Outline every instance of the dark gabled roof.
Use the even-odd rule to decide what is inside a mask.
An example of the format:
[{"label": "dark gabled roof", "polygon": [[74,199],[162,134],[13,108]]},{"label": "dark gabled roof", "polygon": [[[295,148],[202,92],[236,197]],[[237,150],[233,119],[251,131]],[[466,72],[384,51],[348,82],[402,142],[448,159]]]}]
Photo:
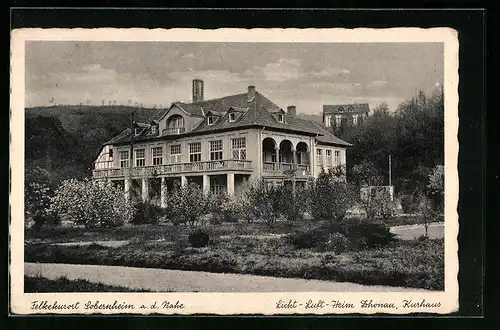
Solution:
[{"label": "dark gabled roof", "polygon": [[325,129],[319,125],[311,121],[300,119],[301,120],[307,122],[313,127],[315,127],[317,132],[323,135],[318,135],[316,138],[320,144],[330,144],[348,147],[353,145],[352,144],[341,139],[337,137],[332,133]]},{"label": "dark gabled roof", "polygon": [[[275,117],[270,113],[283,110],[270,101],[261,94],[256,91],[255,96],[251,103],[246,101],[246,94],[240,94],[244,96],[244,102],[250,103],[248,108],[235,122],[229,122],[227,112],[216,122],[212,125],[207,125],[206,121],[202,121],[196,128],[192,130],[192,133],[199,132],[206,132],[231,128],[258,126],[293,131],[297,131],[313,135],[317,134],[315,128],[303,123],[300,119],[292,117],[286,116],[285,123],[279,123]],[[240,101],[237,97],[234,101]]]},{"label": "dark gabled roof", "polygon": [[119,133],[119,134],[103,144],[106,145],[118,143],[126,141],[130,139],[131,132],[130,128],[128,128]]},{"label": "dark gabled roof", "polygon": [[[301,119],[295,116],[285,115],[285,123],[280,123],[274,114],[283,110],[260,93],[255,92],[255,97],[249,102],[247,98],[247,93],[234,95],[212,100],[202,101],[190,104],[178,102],[173,104],[177,106],[190,115],[203,117],[211,113],[220,116],[214,124],[208,126],[206,120],[202,120],[198,126],[185,134],[209,133],[215,131],[219,131],[230,130],[239,128],[260,127],[285,131],[298,132],[311,136],[316,136],[318,142],[322,143],[346,146],[352,145],[338,138],[326,130],[310,121]],[[131,135],[130,129],[127,129],[115,137],[104,144],[112,144],[129,142]],[[134,141],[148,140],[157,136],[150,133],[150,129],[145,129],[141,134],[134,136]],[[231,109],[240,113],[235,121],[229,123],[228,112]],[[142,127],[149,128],[148,124],[136,123]]]},{"label": "dark gabled roof", "polygon": [[349,104],[327,105],[323,105],[323,113],[326,114],[336,113],[340,113],[339,110],[342,106],[343,112],[341,113],[346,113],[350,112],[355,113],[365,113],[370,111],[369,106],[369,104],[365,103],[360,103],[358,104]]},{"label": "dark gabled roof", "polygon": [[[173,103],[177,106],[183,110],[191,115],[202,117],[209,111],[223,112],[227,111],[230,107],[234,107],[243,109],[249,107],[253,101],[249,102],[247,97],[247,93],[232,95],[220,98],[203,101],[199,101],[194,103],[187,103],[179,102]],[[260,94],[256,92],[256,98],[258,94],[259,96],[261,105],[271,109],[279,108],[279,107],[266,98]]]}]

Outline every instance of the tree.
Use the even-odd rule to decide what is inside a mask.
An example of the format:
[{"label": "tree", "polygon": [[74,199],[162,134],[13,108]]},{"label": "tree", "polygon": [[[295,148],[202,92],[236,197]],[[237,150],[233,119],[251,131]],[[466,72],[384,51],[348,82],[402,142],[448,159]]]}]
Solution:
[{"label": "tree", "polygon": [[444,208],[444,165],[436,165],[428,177],[429,181],[427,187],[437,209],[442,211]]},{"label": "tree", "polygon": [[430,223],[433,222],[434,218],[436,217],[436,213],[432,204],[432,202],[429,198],[424,196],[421,200],[419,207],[422,216],[421,219],[423,226],[424,224],[425,233],[425,237],[428,237],[428,228]]},{"label": "tree", "polygon": [[135,212],[133,205],[127,202],[123,190],[109,181],[94,181],[87,179],[79,181],[75,179],[70,179],[62,182],[55,192],[54,196],[51,200],[50,212],[57,215],[62,219],[70,221],[77,225],[83,225],[87,228],[108,228],[120,226],[125,223],[129,222],[133,219]]},{"label": "tree", "polygon": [[384,184],[385,178],[379,172],[379,170],[376,165],[368,161],[362,161],[361,163],[353,166],[351,170],[350,175],[349,181],[358,186],[362,186],[366,185],[371,186],[379,186]]}]

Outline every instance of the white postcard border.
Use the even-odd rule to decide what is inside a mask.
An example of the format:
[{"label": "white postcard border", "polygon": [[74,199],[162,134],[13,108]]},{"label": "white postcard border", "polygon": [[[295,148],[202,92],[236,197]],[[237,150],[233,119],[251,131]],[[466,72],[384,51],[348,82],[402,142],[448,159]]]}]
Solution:
[{"label": "white postcard border", "polygon": [[[383,308],[361,309],[360,300],[371,300],[381,303],[395,302],[400,307],[404,299],[439,303],[439,307],[389,310],[394,314],[405,314],[418,312],[431,313],[450,313],[458,310],[458,106],[458,36],[455,30],[447,28],[336,29],[223,29],[211,30],[189,29],[107,29],[20,29],[12,31],[11,50],[11,62],[10,155],[11,163],[10,226],[10,241],[11,255],[10,264],[11,312],[17,314],[49,313],[64,314],[100,313],[105,314],[127,313],[142,314],[155,313],[176,314],[325,314],[360,313],[384,313],[388,311]],[[445,143],[445,290],[441,292],[394,292],[380,293],[358,292],[216,293],[24,293],[24,128],[25,44],[27,40],[78,41],[163,41],[244,42],[330,42],[334,43],[347,42],[444,42]],[[307,309],[303,306],[292,309],[276,309],[276,303],[279,299],[304,301],[333,300],[356,304],[356,309],[337,308]],[[38,311],[31,309],[32,301],[45,301],[61,305],[79,303],[81,307],[77,310],[67,309]],[[135,309],[86,309],[82,307],[89,301],[110,304],[135,304]],[[154,303],[161,304],[164,300],[174,304],[178,301],[185,308],[151,308]],[[140,305],[146,306],[141,310]]]}]

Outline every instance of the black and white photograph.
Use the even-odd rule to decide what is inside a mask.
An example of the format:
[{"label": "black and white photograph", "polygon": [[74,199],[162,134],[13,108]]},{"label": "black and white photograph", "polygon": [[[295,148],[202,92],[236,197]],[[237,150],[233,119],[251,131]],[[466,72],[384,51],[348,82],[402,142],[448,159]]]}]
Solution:
[{"label": "black and white photograph", "polygon": [[209,313],[222,314],[245,313],[380,313],[449,312],[458,309],[457,213],[458,185],[457,163],[458,42],[452,29],[327,30],[318,34],[311,30],[212,30],[115,31],[25,30],[13,36],[13,50],[19,52],[12,70],[18,74],[13,80],[12,143],[20,146],[13,152],[12,196],[21,204],[12,215],[12,263],[12,306],[22,313]]}]

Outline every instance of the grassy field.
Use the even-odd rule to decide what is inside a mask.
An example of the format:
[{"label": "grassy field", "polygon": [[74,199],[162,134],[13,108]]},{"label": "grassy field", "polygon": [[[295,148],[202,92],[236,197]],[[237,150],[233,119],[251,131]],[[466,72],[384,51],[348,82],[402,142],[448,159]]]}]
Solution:
[{"label": "grassy field", "polygon": [[436,290],[442,290],[444,286],[444,240],[404,241],[395,241],[384,247],[357,251],[348,251],[338,254],[331,252],[321,252],[314,249],[295,249],[286,237],[268,239],[229,236],[228,238],[212,238],[209,246],[201,248],[191,248],[186,239],[181,237],[176,240],[132,242],[122,247],[111,248],[94,244],[87,246],[57,246],[37,243],[25,245],[25,262],[49,262],[79,264],[109,265],[201,271],[224,273],[236,273],[262,275],[278,277],[330,280],[371,285],[380,285],[412,287]]},{"label": "grassy field", "polygon": [[[47,226],[38,231],[32,228],[25,229],[25,241],[49,242],[54,243],[63,242],[125,240],[138,241],[136,242],[155,240],[167,240],[186,235],[186,228],[183,226],[176,226],[169,224],[163,225],[144,225],[128,226],[116,228],[106,228],[86,229],[82,227],[73,227]],[[212,236],[235,235],[258,235],[281,234],[287,234],[295,230],[312,227],[318,224],[307,220],[302,220],[294,223],[284,222],[279,222],[274,226],[270,227],[262,223],[223,223],[216,225],[206,227],[206,229]],[[423,223],[421,216],[395,216],[385,222],[389,226],[410,225]],[[436,221],[442,221],[441,217],[436,219]]]},{"label": "grassy field", "polygon": [[70,280],[64,277],[59,278],[54,280],[41,277],[31,277],[25,276],[24,281],[24,293],[51,292],[148,292],[145,290],[135,290],[123,287],[106,285],[98,283],[94,283],[84,280]]}]

